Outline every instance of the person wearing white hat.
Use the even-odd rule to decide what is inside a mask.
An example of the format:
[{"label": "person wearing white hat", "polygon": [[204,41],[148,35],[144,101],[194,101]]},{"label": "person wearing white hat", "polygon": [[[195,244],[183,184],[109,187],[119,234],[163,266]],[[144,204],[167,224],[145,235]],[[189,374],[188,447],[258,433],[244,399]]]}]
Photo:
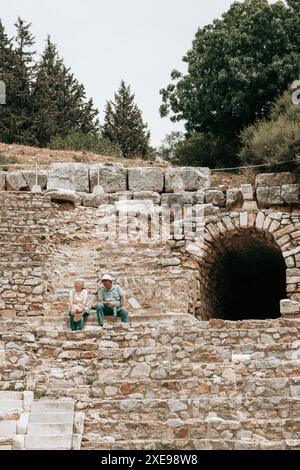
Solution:
[{"label": "person wearing white hat", "polygon": [[113,280],[112,276],[108,274],[103,274],[101,281],[103,286],[98,292],[98,301],[99,301],[96,305],[96,311],[98,323],[99,327],[103,327],[105,315],[114,316],[120,317],[123,323],[128,323],[128,311],[124,308],[126,300],[125,296],[121,287],[117,284],[113,284]]}]

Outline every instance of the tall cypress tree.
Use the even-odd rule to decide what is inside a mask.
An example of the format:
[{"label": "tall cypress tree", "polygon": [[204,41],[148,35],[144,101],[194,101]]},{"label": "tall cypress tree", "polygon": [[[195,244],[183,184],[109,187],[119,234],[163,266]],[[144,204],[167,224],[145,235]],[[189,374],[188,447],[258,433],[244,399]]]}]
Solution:
[{"label": "tall cypress tree", "polygon": [[147,129],[147,125],[143,121],[141,112],[134,102],[135,95],[131,93],[130,86],[126,86],[125,82],[122,80],[118,92],[114,94],[115,101],[109,101],[106,105],[104,123],[102,131],[103,137],[108,139],[118,147],[125,158],[140,156],[144,158],[149,154],[150,148],[149,144],[150,140],[150,133]]},{"label": "tall cypress tree", "polygon": [[[0,20],[0,79],[5,83],[6,89],[6,103],[10,89],[9,85],[11,81],[12,77],[13,70],[12,70],[14,61],[13,58],[12,41],[7,35],[1,19]],[[10,114],[6,105],[4,106],[0,106],[0,141],[6,142],[9,137],[9,128]]]},{"label": "tall cypress tree", "polygon": [[30,83],[31,79],[33,54],[35,54],[30,50],[34,43],[34,39],[30,32],[30,25],[19,18],[15,24],[17,32],[15,38],[8,38],[3,25],[0,21],[0,76],[6,85],[6,106],[0,108],[0,140],[4,142],[26,144],[35,142],[31,130],[31,115],[30,111],[31,97]]},{"label": "tall cypress tree", "polygon": [[74,76],[64,64],[62,59],[59,55],[56,47],[48,35],[46,46],[41,58],[36,68],[36,74],[33,89],[33,130],[36,136],[38,145],[42,147],[47,146],[53,137],[64,137],[72,132],[93,133],[97,132],[99,124],[97,118],[98,112],[94,107],[92,100],[87,101],[84,87],[74,77]]}]

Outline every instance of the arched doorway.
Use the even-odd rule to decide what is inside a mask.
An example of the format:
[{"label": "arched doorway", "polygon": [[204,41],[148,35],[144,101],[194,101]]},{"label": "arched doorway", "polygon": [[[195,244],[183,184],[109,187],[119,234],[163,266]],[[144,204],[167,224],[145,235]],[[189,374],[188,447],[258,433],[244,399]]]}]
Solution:
[{"label": "arched doorway", "polygon": [[249,234],[239,234],[223,241],[223,249],[211,267],[211,275],[215,283],[215,298],[214,317],[230,320],[259,319],[270,319],[280,317],[280,300],[286,298],[286,277],[285,273],[286,267],[281,251],[274,245],[259,237],[254,237]]},{"label": "arched doorway", "polygon": [[200,272],[200,296],[199,301],[200,307],[195,315],[200,319],[219,318],[232,321],[239,320],[255,319],[259,320],[280,318],[280,300],[286,298],[286,265],[280,247],[276,244],[271,233],[247,229],[230,232],[216,240],[210,246],[211,250],[209,255],[202,260]]}]

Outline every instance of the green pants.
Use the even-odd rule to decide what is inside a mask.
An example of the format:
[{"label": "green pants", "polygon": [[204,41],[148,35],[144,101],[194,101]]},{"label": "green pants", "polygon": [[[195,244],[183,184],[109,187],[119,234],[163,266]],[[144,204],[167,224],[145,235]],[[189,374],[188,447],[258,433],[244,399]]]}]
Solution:
[{"label": "green pants", "polygon": [[[104,323],[104,315],[113,316],[114,312],[114,309],[108,306],[101,303],[97,303],[96,306],[96,311],[98,323],[101,327]],[[128,323],[128,311],[122,308],[118,308],[116,309],[117,313],[117,316],[120,317],[122,322],[127,323]]]},{"label": "green pants", "polygon": [[74,320],[74,316],[69,312],[70,323],[70,327],[72,331],[79,331],[83,329],[84,324],[86,320],[90,314],[90,311],[87,309],[85,309],[82,316],[80,320],[76,322]]}]

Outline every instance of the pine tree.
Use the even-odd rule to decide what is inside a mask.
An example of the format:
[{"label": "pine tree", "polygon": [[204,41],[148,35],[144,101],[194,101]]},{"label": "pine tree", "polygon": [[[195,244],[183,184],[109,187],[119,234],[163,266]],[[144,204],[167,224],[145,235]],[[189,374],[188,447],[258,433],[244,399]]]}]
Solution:
[{"label": "pine tree", "polygon": [[0,48],[1,52],[0,65],[0,74],[6,85],[6,106],[1,108],[0,140],[8,143],[31,144],[35,142],[31,129],[31,82],[33,66],[33,57],[34,53],[31,49],[34,44],[34,39],[30,32],[30,24],[27,24],[19,17],[15,25],[17,31],[15,37],[10,40],[7,36],[1,22],[0,25]]},{"label": "pine tree", "polygon": [[[7,86],[11,77],[12,55],[12,41],[7,35],[1,19],[0,20],[0,80],[3,81],[6,87],[6,96],[7,94]],[[6,107],[0,105],[0,140],[2,140],[5,135],[6,129],[4,120],[6,119]]]},{"label": "pine tree", "polygon": [[70,71],[64,64],[62,59],[59,55],[56,47],[48,35],[46,46],[42,56],[36,68],[36,75],[33,90],[33,129],[36,136],[38,145],[42,147],[47,146],[53,137],[65,137],[72,132],[97,133],[99,125],[97,118],[98,112],[94,107],[92,100],[86,101],[86,93],[83,85],[78,82]]},{"label": "pine tree", "polygon": [[140,156],[144,158],[149,154],[150,150],[149,141],[150,143],[150,133],[147,129],[147,125],[143,121],[141,112],[134,102],[134,94],[131,94],[130,86],[126,86],[125,82],[122,80],[119,90],[114,96],[115,102],[109,101],[106,105],[104,123],[102,131],[103,137],[108,139],[119,148],[124,158],[131,158],[135,156]]}]

